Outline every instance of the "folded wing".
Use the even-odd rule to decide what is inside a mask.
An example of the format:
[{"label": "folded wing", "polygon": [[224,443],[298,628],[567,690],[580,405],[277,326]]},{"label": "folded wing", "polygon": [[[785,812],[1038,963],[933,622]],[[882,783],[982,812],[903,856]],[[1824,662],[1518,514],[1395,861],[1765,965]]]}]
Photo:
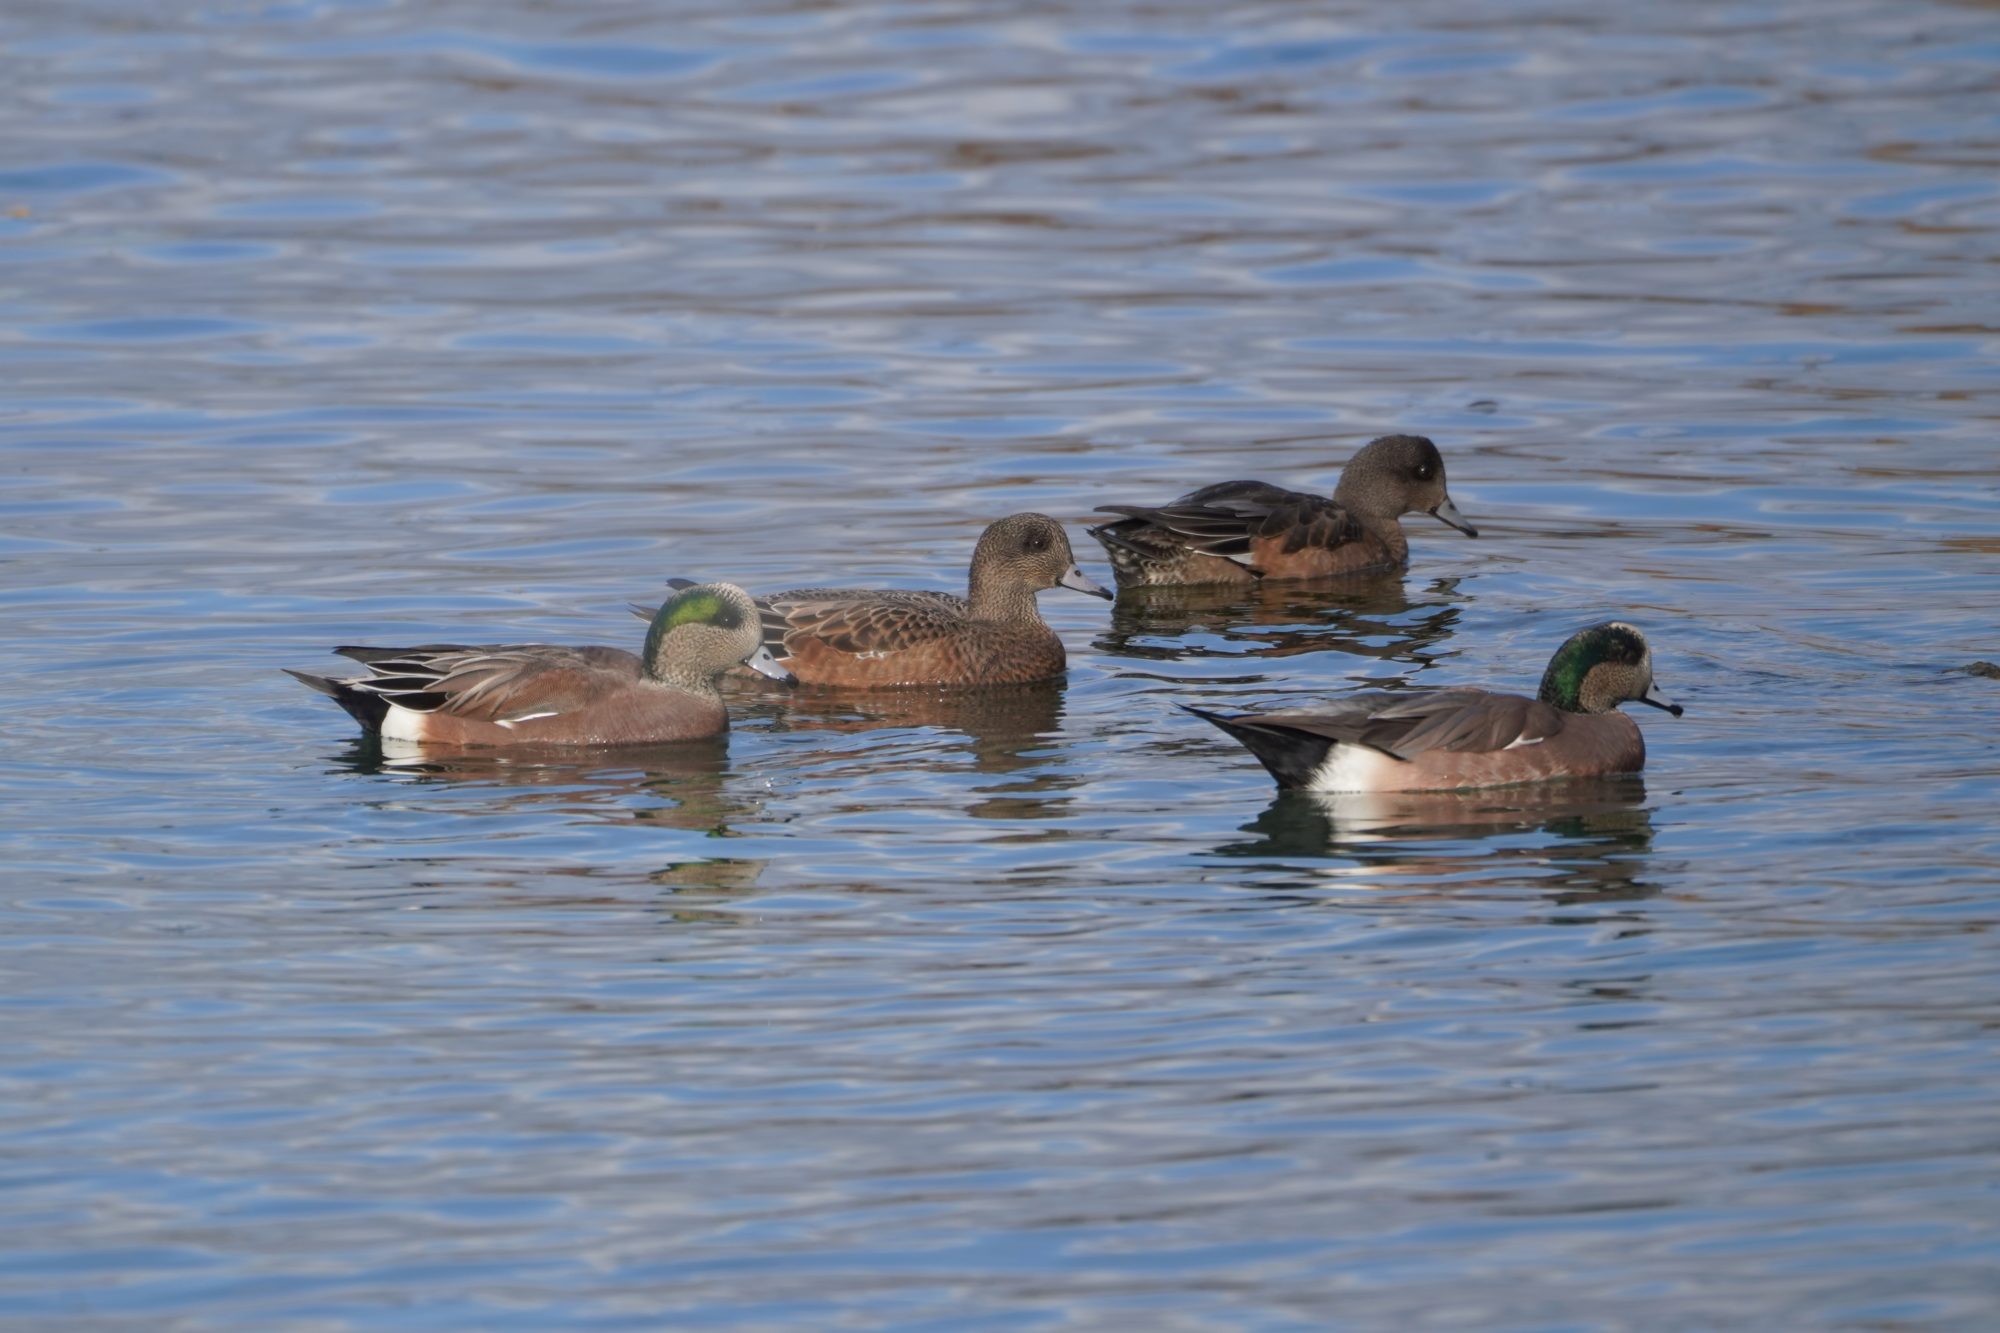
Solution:
[{"label": "folded wing", "polygon": [[1165,505],[1154,507],[1123,505],[1099,506],[1100,511],[1122,515],[1125,521],[1096,530],[1109,539],[1140,547],[1165,543],[1197,553],[1231,560],[1255,569],[1255,542],[1276,540],[1277,546],[1267,548],[1287,555],[1308,547],[1329,549],[1362,538],[1363,529],[1350,513],[1329,499],[1254,481],[1232,481],[1204,487]]}]

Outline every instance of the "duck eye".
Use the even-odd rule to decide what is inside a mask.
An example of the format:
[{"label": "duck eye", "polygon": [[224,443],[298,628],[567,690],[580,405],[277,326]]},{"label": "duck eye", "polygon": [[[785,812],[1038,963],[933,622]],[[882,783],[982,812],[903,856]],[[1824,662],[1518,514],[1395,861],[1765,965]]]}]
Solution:
[{"label": "duck eye", "polygon": [[1044,534],[1036,533],[1028,536],[1024,542],[1024,549],[1029,552],[1036,553],[1046,551],[1049,547],[1049,538]]},{"label": "duck eye", "polygon": [[1434,468],[1428,463],[1421,463],[1414,468],[1413,477],[1419,481],[1429,481],[1434,476]]}]

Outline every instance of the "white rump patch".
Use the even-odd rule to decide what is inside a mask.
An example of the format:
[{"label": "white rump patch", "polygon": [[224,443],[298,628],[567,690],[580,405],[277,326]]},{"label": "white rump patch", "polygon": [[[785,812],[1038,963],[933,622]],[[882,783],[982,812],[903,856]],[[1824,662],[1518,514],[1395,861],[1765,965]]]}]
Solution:
[{"label": "white rump patch", "polygon": [[384,740],[421,741],[425,739],[429,714],[406,709],[391,701],[378,732]]},{"label": "white rump patch", "polygon": [[1394,770],[1401,762],[1388,755],[1364,746],[1336,743],[1308,783],[1307,790],[1327,792],[1363,792],[1395,789],[1399,784]]}]

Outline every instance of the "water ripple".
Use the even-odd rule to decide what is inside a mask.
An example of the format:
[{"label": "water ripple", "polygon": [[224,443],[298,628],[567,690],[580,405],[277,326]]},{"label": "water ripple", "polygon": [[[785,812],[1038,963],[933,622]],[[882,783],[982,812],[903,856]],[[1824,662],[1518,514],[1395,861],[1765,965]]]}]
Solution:
[{"label": "water ripple", "polygon": [[[199,30],[33,5],[0,16],[20,103],[0,176],[4,652],[0,1040],[0,1314],[32,1326],[1013,1327],[1424,1328],[1978,1326],[1993,1305],[1990,1158],[1999,686],[1965,666],[1999,657],[2000,462],[1991,445],[1992,25],[1977,7],[1861,1],[1680,11],[1406,7],[1393,18],[1199,9],[551,8],[447,2],[424,10],[315,2],[197,13]],[[1042,602],[1071,656],[1066,685],[983,702],[742,690],[727,742],[608,756],[384,754],[278,669],[331,670],[336,643],[531,640],[633,645],[668,576],[959,589],[982,525],[1021,508],[1055,514],[1100,579],[1091,510],[1243,474],[1324,491],[1357,443],[1392,429],[1434,434],[1478,543],[1413,517],[1411,573],[1343,588]],[[1644,779],[1421,798],[1280,798],[1252,759],[1174,703],[1279,704],[1449,680],[1525,690],[1574,626],[1613,613],[1642,623],[1685,718],[1647,717]]]}]

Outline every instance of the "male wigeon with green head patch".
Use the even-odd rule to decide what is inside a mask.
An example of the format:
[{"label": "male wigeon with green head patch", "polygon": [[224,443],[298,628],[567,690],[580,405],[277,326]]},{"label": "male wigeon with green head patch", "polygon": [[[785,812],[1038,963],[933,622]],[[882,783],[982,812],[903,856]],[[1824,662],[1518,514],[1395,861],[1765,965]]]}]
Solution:
[{"label": "male wigeon with green head patch", "polygon": [[1623,701],[1641,702],[1679,717],[1684,710],[1655,693],[1650,647],[1637,627],[1610,620],[1572,634],[1550,660],[1536,698],[1466,688],[1357,693],[1319,709],[1230,715],[1188,707],[1250,749],[1283,788],[1330,792],[1377,792],[1443,790],[1638,772],[1645,762],[1645,742],[1634,719],[1616,710]]},{"label": "male wigeon with green head patch", "polygon": [[339,647],[334,652],[364,663],[369,674],[339,680],[290,670],[292,676],[335,700],[369,732],[385,739],[454,747],[540,745],[588,746],[668,742],[714,736],[729,726],[716,680],[739,662],[779,678],[790,678],[763,647],[758,608],[742,589],[724,582],[686,588],[660,608],[651,620],[640,655],[612,647],[535,644],[471,646],[433,645],[409,648]]}]

